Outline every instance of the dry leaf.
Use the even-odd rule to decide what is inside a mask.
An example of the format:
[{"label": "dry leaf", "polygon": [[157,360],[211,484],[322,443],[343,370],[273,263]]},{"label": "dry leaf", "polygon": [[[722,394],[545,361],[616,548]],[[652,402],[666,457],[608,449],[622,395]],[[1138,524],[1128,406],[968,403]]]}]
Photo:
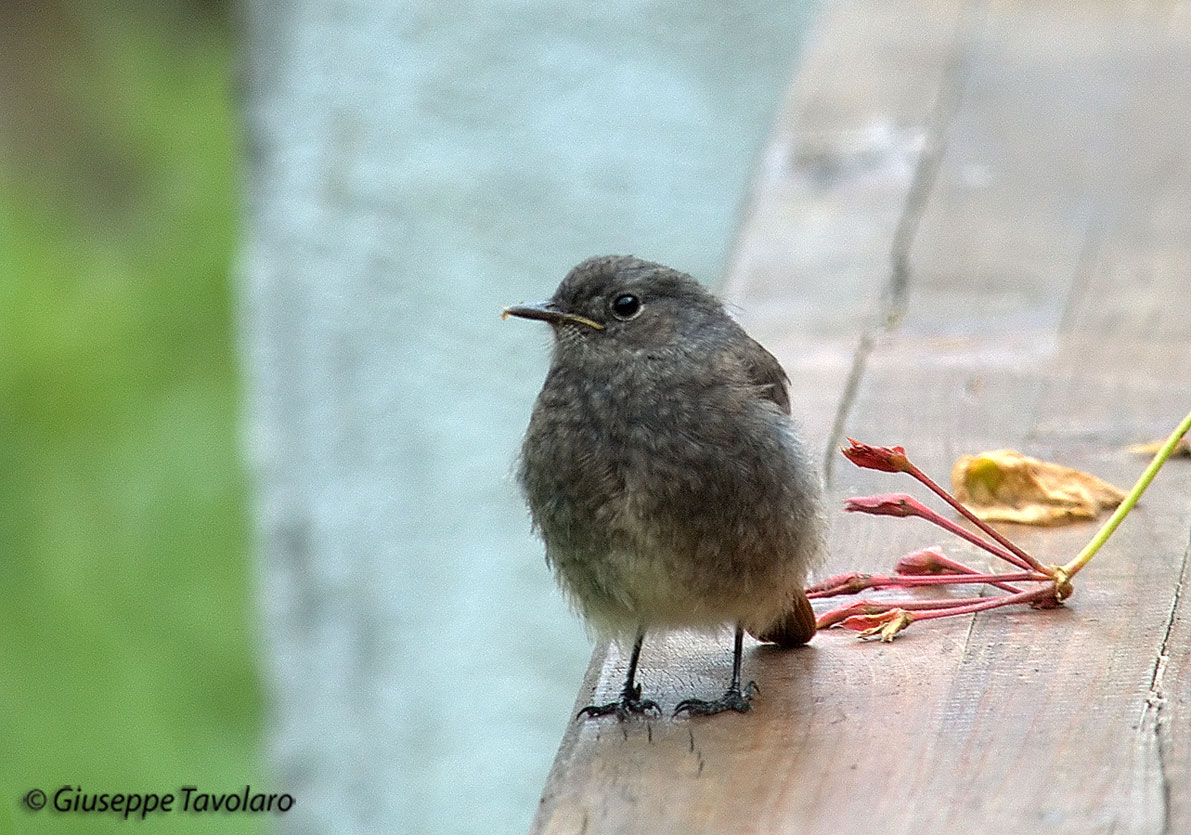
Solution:
[{"label": "dry leaf", "polygon": [[[1152,443],[1134,445],[1127,448],[1128,452],[1139,454],[1154,455],[1166,444],[1165,440]],[[1183,437],[1176,445],[1171,456],[1176,456],[1191,457],[1191,438]]]},{"label": "dry leaf", "polygon": [[984,521],[1000,521],[1037,525],[1056,525],[1095,518],[1102,509],[1115,507],[1124,499],[1126,492],[1085,472],[1025,456],[1015,450],[1003,449],[960,458],[951,471],[954,496]]}]

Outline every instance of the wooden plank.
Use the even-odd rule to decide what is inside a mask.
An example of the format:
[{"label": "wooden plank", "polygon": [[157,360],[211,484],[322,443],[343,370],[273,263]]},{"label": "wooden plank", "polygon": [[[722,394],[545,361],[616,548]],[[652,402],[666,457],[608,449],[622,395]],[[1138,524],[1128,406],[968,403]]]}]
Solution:
[{"label": "wooden plank", "polygon": [[826,450],[857,347],[883,316],[882,298],[890,277],[890,253],[922,159],[954,104],[951,89],[960,44],[968,37],[972,16],[961,2],[874,2],[839,3],[826,11],[808,47],[754,184],[722,292],[751,333],[766,335],[770,349],[781,352],[788,372],[796,379],[797,408],[812,445]]},{"label": "wooden plank", "polygon": [[[953,54],[953,42],[963,19],[962,3],[920,5],[912,15],[902,15],[912,4],[875,2],[842,4],[827,10],[807,48],[802,67],[759,173],[725,287],[727,298],[749,300],[736,311],[750,331],[780,336],[809,438],[825,448],[858,342],[876,318],[881,287],[887,282],[889,249]],[[534,831],[570,831],[598,805],[598,798],[582,792],[601,788],[588,776],[603,728],[574,724],[566,734],[546,788]],[[715,691],[724,648],[701,637],[673,635],[662,644],[650,643],[643,680],[666,692]],[[614,692],[626,659],[619,647],[598,645],[575,707]],[[823,264],[831,264],[836,290],[830,296],[824,292]],[[685,738],[678,728],[676,756],[686,756]],[[758,670],[757,677],[770,680],[779,670]],[[850,220],[863,219],[862,228],[851,233]],[[867,66],[873,72],[855,73],[857,66]]]},{"label": "wooden plank", "polygon": [[[920,125],[919,157],[898,181],[882,163],[870,189],[846,175],[831,183],[817,212],[812,154],[801,153],[808,133],[780,130],[743,231],[729,289],[755,334],[778,351],[809,414],[810,433],[826,439],[838,410],[849,433],[874,442],[903,442],[926,469],[944,475],[958,453],[1006,445],[1079,466],[1127,487],[1146,462],[1123,451],[1126,444],[1163,435],[1188,410],[1191,368],[1191,153],[1191,52],[1177,4],[1039,2],[963,8],[910,3],[842,4],[830,10],[784,119],[812,131],[814,112],[843,121],[865,111],[858,89],[889,98],[896,123]],[[764,688],[751,715],[629,723],[575,723],[565,737],[535,825],[535,831],[934,832],[1155,832],[1191,831],[1191,620],[1184,595],[1191,530],[1191,465],[1177,460],[1165,469],[1136,513],[1077,582],[1077,594],[1063,610],[1002,612],[915,626],[893,645],[871,645],[834,632],[793,653],[752,646],[745,668]],[[725,642],[676,634],[647,646],[643,682],[667,708],[680,696],[722,688],[730,661]],[[848,516],[832,526],[832,569],[884,569],[901,552],[939,541],[940,536],[917,521]],[[1068,559],[1095,529],[1085,526],[1012,532],[1044,562]],[[598,651],[577,703],[610,698],[618,688],[625,660],[615,647]],[[832,496],[914,489],[894,476],[837,468]],[[881,35],[936,60],[907,64],[900,87],[889,54],[873,46]],[[850,241],[852,248],[796,245],[817,221]],[[979,563],[975,549],[944,543],[955,557]],[[898,315],[894,328],[870,329],[886,312]]]},{"label": "wooden plank", "polygon": [[[758,176],[725,287],[727,298],[744,301],[736,311],[752,333],[767,334],[767,344],[779,351],[794,381],[794,395],[811,443],[826,449],[858,345],[879,317],[881,292],[889,278],[889,252],[935,112],[940,104],[967,18],[962,3],[842,3],[827,10],[806,50],[802,66]],[[600,797],[607,784],[592,769],[616,779],[616,766],[603,767],[601,740],[620,729],[574,723],[568,730],[546,786],[534,832],[595,831],[627,827],[623,817],[602,808]],[[714,692],[723,686],[724,643],[698,636],[672,635],[649,644],[642,680],[656,693]],[[576,702],[576,708],[616,692],[626,659],[620,647],[599,644]],[[699,756],[684,725],[659,724],[652,754],[669,751],[671,762],[656,769],[657,773],[690,774],[675,765]],[[806,671],[788,667],[789,661],[816,657],[813,648],[803,653],[754,657],[763,663],[750,674],[766,683],[766,694],[785,691],[791,679],[806,679]],[[647,831],[655,819],[643,819],[639,831]],[[685,820],[682,808],[674,808],[675,822]]]}]

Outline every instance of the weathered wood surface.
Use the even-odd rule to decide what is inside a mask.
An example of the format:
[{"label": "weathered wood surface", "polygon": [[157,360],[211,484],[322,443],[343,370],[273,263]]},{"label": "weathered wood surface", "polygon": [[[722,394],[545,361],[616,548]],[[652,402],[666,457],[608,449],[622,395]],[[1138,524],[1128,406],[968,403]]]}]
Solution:
[{"label": "weathered wood surface", "polygon": [[[917,463],[944,479],[959,454],[1006,446],[1087,470],[1127,488],[1147,462],[1124,447],[1164,436],[1191,406],[1191,4],[1053,0],[980,4],[921,0],[836,2],[821,20],[758,178],[725,290],[746,326],[782,359],[809,436],[826,451],[847,436],[906,446]],[[647,641],[640,681],[667,711],[659,721],[574,723],[564,739],[534,824],[537,832],[931,833],[936,832],[1191,833],[1191,601],[1183,595],[1191,536],[1191,461],[1170,461],[1135,512],[1082,575],[1068,606],[1056,611],[1008,610],[915,625],[892,645],[866,643],[837,630],[819,635],[811,647],[787,653],[749,644],[745,672],[762,686],[751,715],[669,719],[678,698],[719,693],[730,674],[729,642],[684,634]],[[957,558],[987,565],[976,551],[917,521],[841,515],[833,520],[830,570],[884,570],[903,552],[940,542]],[[841,460],[830,467],[830,501],[872,492],[922,492],[905,477],[857,471]],[[1011,534],[1044,562],[1064,562],[1092,535],[1092,524],[1049,530],[1013,528]],[[601,645],[575,704],[611,699],[621,684],[626,653]]]}]

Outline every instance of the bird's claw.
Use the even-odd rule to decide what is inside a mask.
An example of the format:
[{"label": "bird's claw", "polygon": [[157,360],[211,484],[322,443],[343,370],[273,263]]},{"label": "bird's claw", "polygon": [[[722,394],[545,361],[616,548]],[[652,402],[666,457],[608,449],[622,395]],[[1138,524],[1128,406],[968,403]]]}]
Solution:
[{"label": "bird's claw", "polygon": [[737,687],[730,687],[721,698],[715,700],[685,699],[677,705],[674,711],[674,717],[684,712],[694,716],[709,716],[730,710],[742,713],[748,712],[751,708],[751,699],[759,690],[755,682],[750,682],[742,691]]},{"label": "bird's claw", "polygon": [[633,689],[622,692],[621,698],[616,701],[601,705],[592,704],[581,709],[575,719],[598,717],[615,714],[619,721],[626,721],[631,715],[647,715],[651,713],[656,716],[661,716],[661,708],[655,701],[648,699],[641,699],[641,685],[637,684]]}]

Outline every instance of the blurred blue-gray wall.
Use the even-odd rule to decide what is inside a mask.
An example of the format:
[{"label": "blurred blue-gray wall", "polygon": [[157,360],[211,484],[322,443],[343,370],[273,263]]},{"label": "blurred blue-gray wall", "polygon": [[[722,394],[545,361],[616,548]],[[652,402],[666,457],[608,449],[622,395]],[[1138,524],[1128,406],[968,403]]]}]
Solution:
[{"label": "blurred blue-gray wall", "polygon": [[612,2],[258,2],[245,6],[244,84],[247,125],[247,238],[241,261],[241,322],[249,388],[248,444],[255,484],[269,663],[270,749],[281,786],[302,801],[283,821],[287,832],[518,832],[527,828],[588,660],[590,640],[555,588],[510,475],[517,446],[548,359],[548,329],[498,318],[502,305],[548,296],[569,267],[586,256],[619,251],[665,262],[715,284],[726,261],[754,166],[793,70],[814,3],[627,0]]}]

